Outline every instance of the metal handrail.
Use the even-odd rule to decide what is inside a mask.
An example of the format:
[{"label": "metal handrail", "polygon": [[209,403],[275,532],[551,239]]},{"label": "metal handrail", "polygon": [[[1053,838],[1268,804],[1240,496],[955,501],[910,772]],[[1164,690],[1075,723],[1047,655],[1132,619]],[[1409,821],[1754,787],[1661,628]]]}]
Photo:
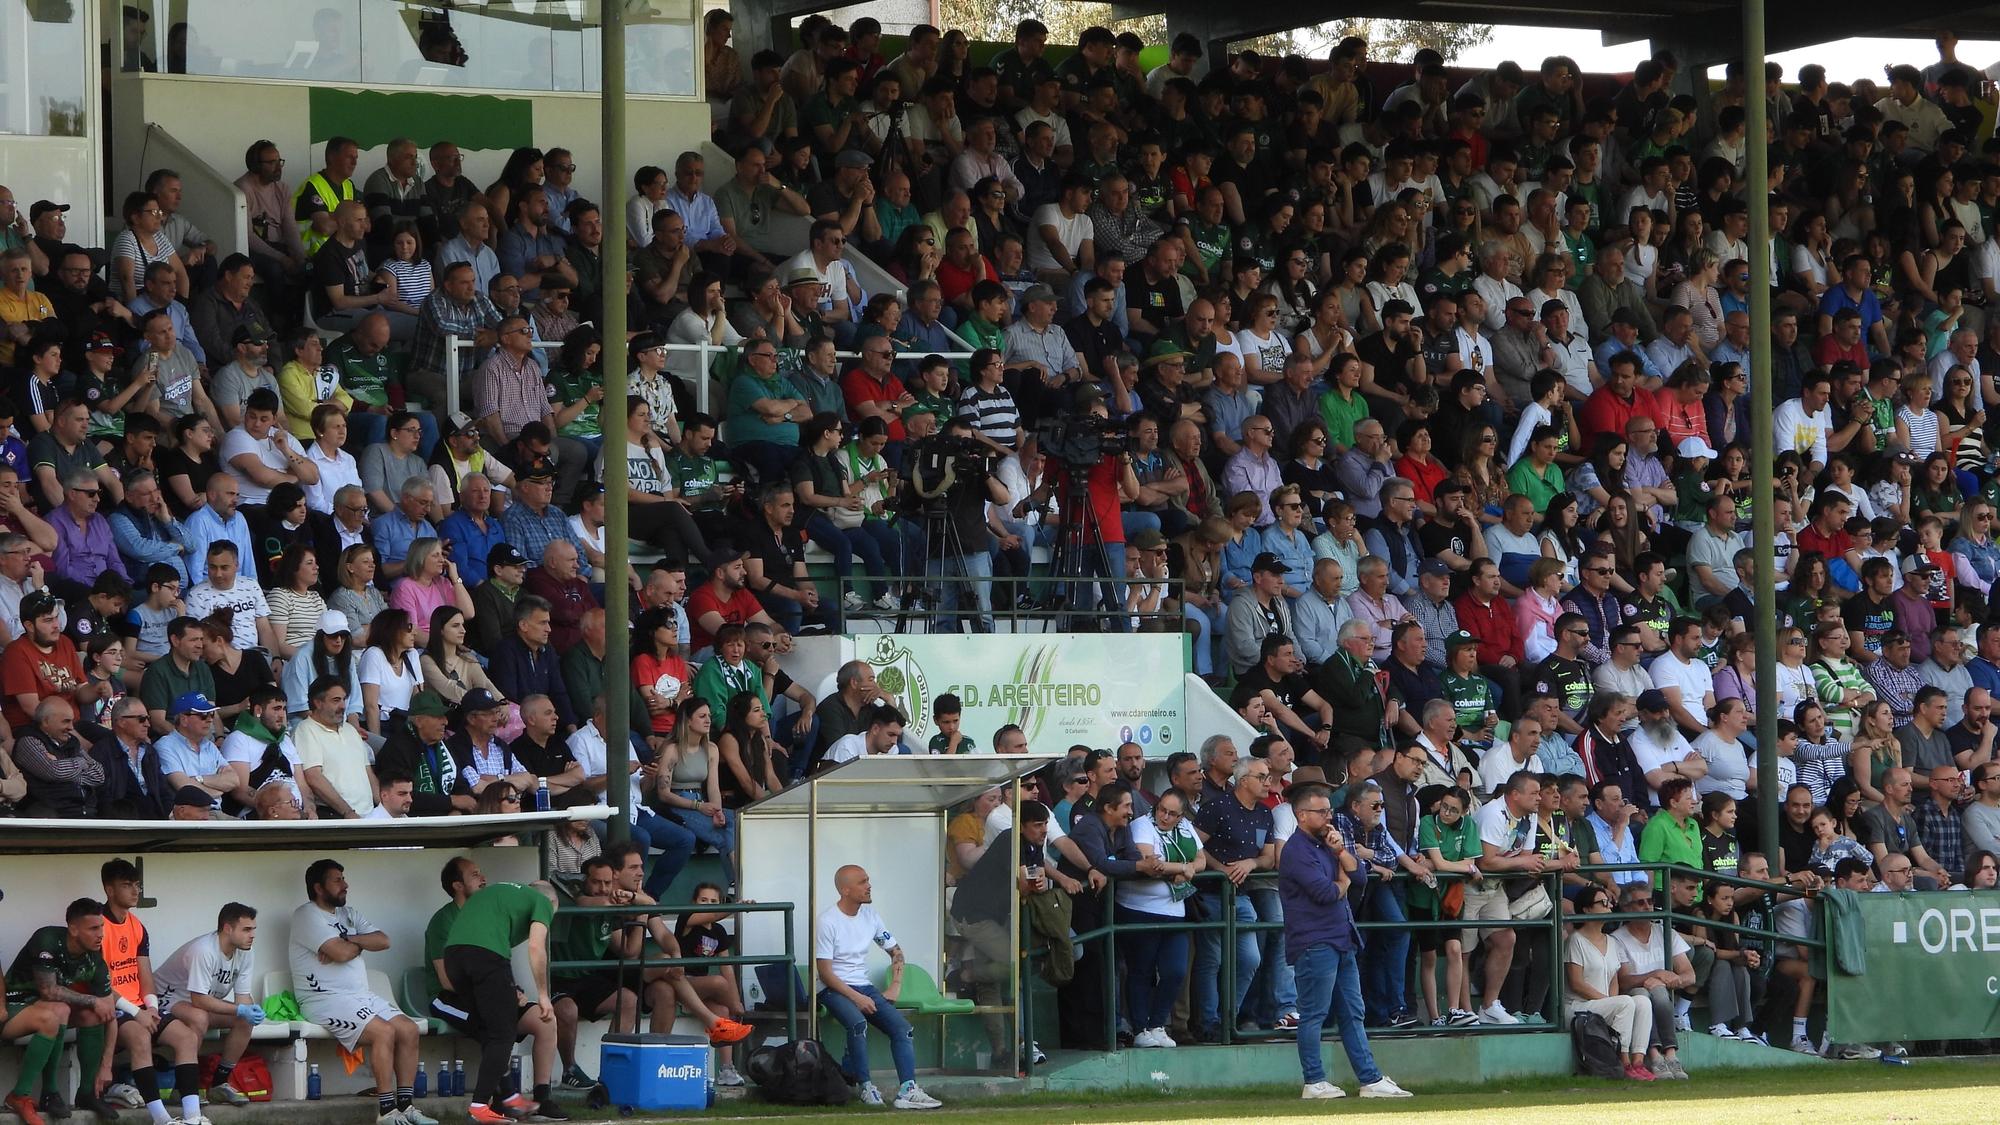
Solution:
[{"label": "metal handrail", "polygon": [[[1566,874],[1626,873],[1640,871],[1655,875],[1661,887],[1677,873],[1707,881],[1794,895],[1802,893],[1794,886],[1701,870],[1672,862],[1642,862],[1631,864],[1584,864],[1567,871],[1550,871],[1537,875],[1506,875],[1504,879],[1533,879],[1545,883],[1553,904],[1548,919],[1405,919],[1402,923],[1354,918],[1356,929],[1393,931],[1542,928],[1551,940],[1550,1025],[1561,1027],[1567,1000],[1560,973],[1564,960],[1563,926],[1580,918],[1561,909],[1561,879]],[[1154,877],[1112,878],[1100,894],[1108,896],[1103,924],[1072,936],[1073,943],[1098,943],[1104,965],[1116,965],[1116,937],[1121,933],[1222,931],[1221,972],[1217,989],[1222,998],[1235,995],[1235,937],[1238,933],[1283,930],[1282,921],[1237,922],[1234,907],[1237,888],[1222,872],[1203,872],[1193,877],[1196,883],[1221,883],[1222,891],[1220,918],[1172,923],[1118,923],[1115,884],[1125,881],[1149,881]],[[1616,912],[1619,921],[1655,920],[1670,927],[1677,917],[1705,927],[1823,952],[1828,947],[1825,938],[1782,934],[1772,925],[1768,930],[1725,923],[1675,910],[1668,896],[1656,910]],[[1116,971],[1104,972],[1105,1043],[1116,1043]],[[1219,1029],[1222,1043],[1279,1038],[1280,1032],[1240,1037],[1226,1011]],[[1441,1029],[1450,1034],[1517,1033],[1534,1027],[1514,1028],[1474,1027]],[[1471,878],[1456,872],[1438,872],[1439,882]],[[1021,998],[1027,1027],[1031,990],[1023,988]],[[1255,872],[1247,881],[1267,882],[1276,872]],[[1400,869],[1391,879],[1376,880],[1386,885],[1395,878],[1415,879]],[[1428,1026],[1410,1033],[1437,1034],[1440,1029]],[[1331,1021],[1322,1036],[1334,1032]],[[1042,951],[1027,951],[1027,960]]]},{"label": "metal handrail", "polygon": [[[460,365],[456,357],[461,350],[474,348],[474,342],[454,333],[446,336],[446,355],[454,358],[443,374],[446,386],[446,413],[457,409],[461,400]],[[698,355],[698,367],[704,373],[708,370],[712,357],[738,350],[742,345],[720,345],[704,341],[696,343],[663,343],[658,346],[671,353]],[[918,360],[933,355],[950,360],[968,360],[974,352],[969,351],[925,351],[895,352],[891,361]],[[700,412],[712,414],[709,390],[710,379],[704,377],[694,380],[696,407]],[[845,359],[859,358],[860,353],[851,351],[837,351],[835,356]],[[541,347],[554,348],[559,341],[539,341]]]},{"label": "metal handrail", "polygon": [[[763,955],[744,953],[712,957],[679,957],[652,959],[648,957],[649,944],[642,941],[637,966],[642,989],[645,972],[651,968],[659,968],[781,964],[795,977],[794,904],[789,902],[761,903],[672,904],[668,903],[588,906],[567,902],[558,905],[557,915],[586,916],[610,915],[622,917],[696,913],[746,914],[751,913],[782,913],[785,938],[783,953]],[[614,969],[619,973],[621,988],[626,967],[635,963],[629,959],[551,960],[548,972]],[[786,981],[786,1038],[796,1040],[798,1031],[798,991],[793,980]]]}]

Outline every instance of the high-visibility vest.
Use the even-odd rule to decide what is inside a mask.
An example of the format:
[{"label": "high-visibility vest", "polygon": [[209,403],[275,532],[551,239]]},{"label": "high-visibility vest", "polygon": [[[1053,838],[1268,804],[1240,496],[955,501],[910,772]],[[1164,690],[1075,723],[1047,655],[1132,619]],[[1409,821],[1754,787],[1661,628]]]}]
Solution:
[{"label": "high-visibility vest", "polygon": [[[315,173],[304,182],[295,194],[293,202],[295,210],[299,201],[309,191],[314,193],[327,212],[332,213],[341,202],[355,200],[354,188],[351,178],[341,183],[338,192],[322,173]],[[309,224],[302,224],[300,232],[307,257],[311,258],[330,237],[313,230]]]}]

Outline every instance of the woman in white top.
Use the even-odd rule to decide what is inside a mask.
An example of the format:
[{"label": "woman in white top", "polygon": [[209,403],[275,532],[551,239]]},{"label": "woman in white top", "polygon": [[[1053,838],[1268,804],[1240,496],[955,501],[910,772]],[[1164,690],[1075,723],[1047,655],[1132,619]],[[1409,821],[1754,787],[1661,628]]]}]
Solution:
[{"label": "woman in white top", "polygon": [[1410,247],[1400,243],[1393,243],[1383,247],[1377,252],[1371,270],[1372,276],[1366,288],[1369,305],[1378,323],[1385,305],[1392,300],[1404,301],[1413,312],[1422,308],[1415,287],[1408,279],[1411,257]]},{"label": "woman in white top", "polygon": [[1721,336],[1722,312],[1718,288],[1721,262],[1712,250],[1702,247],[1691,254],[1687,263],[1687,278],[1674,290],[1673,303],[1689,309],[1693,319],[1693,330],[1697,346],[1704,351],[1713,349]]},{"label": "woman in white top", "polygon": [[[1648,1067],[1655,1074],[1684,1079],[1687,1074],[1677,1058],[1677,1038],[1674,1023],[1674,996],[1694,983],[1694,974],[1688,956],[1690,947],[1680,935],[1655,920],[1627,920],[1610,940],[1619,947],[1623,965],[1616,967],[1618,989],[1651,1006],[1652,1021]],[[1649,883],[1634,882],[1620,886],[1620,912],[1644,912],[1654,909],[1655,894]]]},{"label": "woman in white top", "polygon": [[383,262],[377,272],[377,279],[387,291],[383,307],[415,316],[434,288],[434,275],[432,265],[423,254],[420,239],[414,226],[400,223],[391,241],[391,257]]},{"label": "woman in white top", "polygon": [[1644,1065],[1652,1029],[1652,1006],[1639,997],[1621,994],[1618,977],[1624,962],[1622,950],[1605,928],[1615,922],[1611,889],[1593,883],[1578,893],[1573,907],[1580,919],[1566,942],[1565,967],[1566,1005],[1573,1011],[1589,1011],[1607,1020],[1618,1037],[1625,1076],[1638,1081],[1652,1081],[1657,1076]]},{"label": "woman in white top", "polygon": [[1356,341],[1347,321],[1341,295],[1332,288],[1317,294],[1312,315],[1293,338],[1293,348],[1313,358],[1315,379],[1324,376],[1335,355],[1355,352]]},{"label": "woman in white top", "polygon": [[670,445],[677,446],[680,440],[673,383],[666,378],[667,355],[658,336],[650,332],[641,332],[631,340],[629,346],[634,366],[628,377],[629,395],[643,398],[648,405],[655,434]]},{"label": "woman in white top", "polygon": [[[723,295],[723,280],[718,276],[704,272],[696,275],[688,284],[688,306],[669,327],[668,342],[675,344],[707,344],[726,347],[742,344],[743,338],[728,320]],[[700,352],[674,351],[667,354],[666,369],[692,387],[707,367]],[[712,362],[717,353],[710,352],[708,358]]]},{"label": "woman in white top", "polygon": [[[1228,327],[1234,316],[1234,303],[1228,289],[1225,285],[1219,289],[1209,298],[1215,312],[1211,332],[1216,341],[1215,354],[1219,356],[1225,353],[1234,354],[1242,358],[1237,346],[1237,334]],[[1244,370],[1247,374],[1249,367],[1246,363]]]},{"label": "woman in white top", "polygon": [[1659,254],[1658,248],[1653,242],[1654,223],[1651,210],[1645,207],[1634,207],[1628,217],[1632,240],[1625,248],[1624,265],[1624,278],[1638,286],[1646,296],[1654,296]]},{"label": "woman in white top", "polygon": [[627,240],[636,248],[648,247],[653,237],[653,218],[658,211],[667,209],[666,196],[670,182],[668,174],[662,167],[647,165],[640,168],[634,175],[635,195],[627,202]]},{"label": "woman in white top", "polygon": [[1793,249],[1790,265],[1792,278],[1802,291],[1816,303],[1836,277],[1836,270],[1830,258],[1832,238],[1825,214],[1817,210],[1807,210],[1793,224]]},{"label": "woman in white top", "polygon": [[1278,298],[1266,292],[1259,292],[1250,297],[1241,328],[1235,333],[1234,348],[1243,361],[1245,374],[1253,385],[1270,385],[1282,380],[1285,362],[1291,351],[1291,343],[1278,325]]},{"label": "woman in white top", "polygon": [[373,740],[381,738],[394,713],[407,710],[411,696],[423,683],[417,640],[417,629],[407,611],[393,607],[382,610],[371,625],[369,645],[361,656],[359,673],[363,703],[360,714],[365,731]]},{"label": "woman in white top", "polygon": [[1581,302],[1576,292],[1566,287],[1573,263],[1568,255],[1551,251],[1542,254],[1534,264],[1532,275],[1536,280],[1536,286],[1525,294],[1538,320],[1546,301],[1560,299],[1569,310],[1569,324],[1571,333],[1587,335]]},{"label": "woman in white top", "polygon": [[[1159,857],[1167,868],[1160,878],[1123,880],[1117,884],[1116,899],[1120,919],[1139,923],[1169,923],[1185,919],[1185,901],[1195,893],[1193,878],[1203,865],[1202,848],[1188,817],[1184,800],[1176,790],[1163,793],[1150,816],[1130,821],[1133,843],[1141,857]],[[1119,958],[1125,965],[1127,1012],[1136,1029],[1136,1047],[1171,1047],[1177,1045],[1165,1031],[1187,970],[1190,934],[1184,931],[1149,931],[1122,935],[1118,941]]]}]

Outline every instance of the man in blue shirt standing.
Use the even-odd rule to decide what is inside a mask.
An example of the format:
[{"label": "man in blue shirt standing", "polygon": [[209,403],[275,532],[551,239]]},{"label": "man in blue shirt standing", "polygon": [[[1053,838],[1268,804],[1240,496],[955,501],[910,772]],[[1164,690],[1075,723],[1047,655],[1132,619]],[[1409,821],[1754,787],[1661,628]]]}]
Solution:
[{"label": "man in blue shirt standing", "polygon": [[1357,862],[1332,822],[1331,791],[1323,785],[1295,785],[1287,795],[1299,827],[1284,845],[1279,862],[1279,891],[1285,915],[1285,946],[1296,970],[1300,1015],[1297,1041],[1304,1081],[1303,1099],[1331,1099],[1345,1096],[1344,1091],[1326,1080],[1320,1032],[1331,1007],[1338,1021],[1340,1042],[1360,1083],[1361,1097],[1406,1097],[1411,1095],[1378,1069],[1366,1039],[1357,955],[1360,940],[1346,898]]}]

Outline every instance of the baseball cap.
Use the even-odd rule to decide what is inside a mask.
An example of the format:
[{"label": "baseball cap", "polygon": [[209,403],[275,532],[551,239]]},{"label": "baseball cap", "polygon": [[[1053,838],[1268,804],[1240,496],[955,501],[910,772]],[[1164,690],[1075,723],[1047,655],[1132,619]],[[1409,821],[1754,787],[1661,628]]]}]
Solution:
[{"label": "baseball cap", "polygon": [[1420,564],[1419,571],[1420,576],[1450,576],[1452,572],[1448,564],[1439,559],[1432,558],[1425,560]]},{"label": "baseball cap", "polygon": [[1467,630],[1461,629],[1449,635],[1445,640],[1445,646],[1448,651],[1479,643],[1478,638]]},{"label": "baseball cap", "polygon": [[536,457],[525,466],[518,475],[521,480],[553,481],[556,477],[556,470],[553,461],[545,457]]},{"label": "baseball cap", "polygon": [[1698,435],[1689,435],[1681,440],[1677,447],[1678,454],[1682,457],[1699,457],[1712,459],[1718,456],[1718,452]]},{"label": "baseball cap", "polygon": [[71,208],[70,204],[59,204],[49,200],[43,199],[34,202],[30,207],[29,216],[31,222],[37,221],[45,214],[50,212],[67,213]]},{"label": "baseball cap", "polygon": [[1925,555],[1915,554],[1904,560],[1902,570],[1907,574],[1939,572],[1940,568],[1935,561]]},{"label": "baseball cap", "polygon": [[1058,298],[1054,291],[1050,286],[1038,283],[1027,287],[1020,297],[1022,305],[1037,301],[1057,302]]},{"label": "baseball cap", "polygon": [[874,160],[865,152],[853,149],[847,149],[839,153],[835,160],[836,168],[869,168]]},{"label": "baseball cap", "polygon": [[243,324],[236,327],[231,335],[232,346],[246,343],[257,344],[269,344],[272,338],[270,334],[253,325]]},{"label": "baseball cap", "polygon": [[174,699],[170,709],[170,717],[175,719],[187,713],[212,714],[217,711],[216,705],[201,692],[189,692],[181,694]]},{"label": "baseball cap", "polygon": [[1545,317],[1555,312],[1566,310],[1568,305],[1560,299],[1552,298],[1544,301],[1539,310],[1539,315]]},{"label": "baseball cap", "polygon": [[1641,692],[1637,698],[1636,707],[1641,712],[1660,712],[1670,710],[1669,702],[1663,691],[1656,688]]},{"label": "baseball cap", "polygon": [[446,427],[441,436],[450,436],[474,430],[475,425],[474,419],[464,411],[452,411],[446,417]]},{"label": "baseball cap", "polygon": [[1288,574],[1292,569],[1275,554],[1271,552],[1262,552],[1255,557],[1252,567],[1252,572],[1266,572],[1280,574]]},{"label": "baseball cap", "polygon": [[214,809],[214,799],[209,793],[197,786],[189,785],[180,787],[176,792],[173,803],[174,807],[186,807],[206,809]]},{"label": "baseball cap", "polygon": [[90,340],[85,344],[84,351],[89,352],[107,351],[115,355],[122,354],[123,348],[106,333],[99,331],[92,334]]},{"label": "baseball cap", "polygon": [[414,694],[407,709],[408,715],[442,718],[449,714],[449,706],[440,694],[433,690],[425,689]]},{"label": "baseball cap", "polygon": [[327,634],[340,634],[351,633],[350,624],[344,612],[337,610],[325,610],[320,616],[317,627],[317,632]]},{"label": "baseball cap", "polygon": [[1077,408],[1086,408],[1092,403],[1104,401],[1105,393],[1101,387],[1094,383],[1087,382],[1078,385],[1071,391],[1071,401],[1073,406]]},{"label": "baseball cap", "polygon": [[466,713],[498,709],[506,706],[505,701],[499,699],[485,688],[475,688],[466,692],[459,704],[461,711]]},{"label": "baseball cap", "polygon": [[1165,536],[1158,530],[1147,528],[1138,532],[1131,537],[1128,545],[1133,549],[1143,551],[1155,550],[1165,546],[1166,542]]},{"label": "baseball cap", "polygon": [[524,567],[528,565],[528,559],[511,543],[503,542],[495,545],[489,552],[486,561],[489,570],[496,567]]}]

